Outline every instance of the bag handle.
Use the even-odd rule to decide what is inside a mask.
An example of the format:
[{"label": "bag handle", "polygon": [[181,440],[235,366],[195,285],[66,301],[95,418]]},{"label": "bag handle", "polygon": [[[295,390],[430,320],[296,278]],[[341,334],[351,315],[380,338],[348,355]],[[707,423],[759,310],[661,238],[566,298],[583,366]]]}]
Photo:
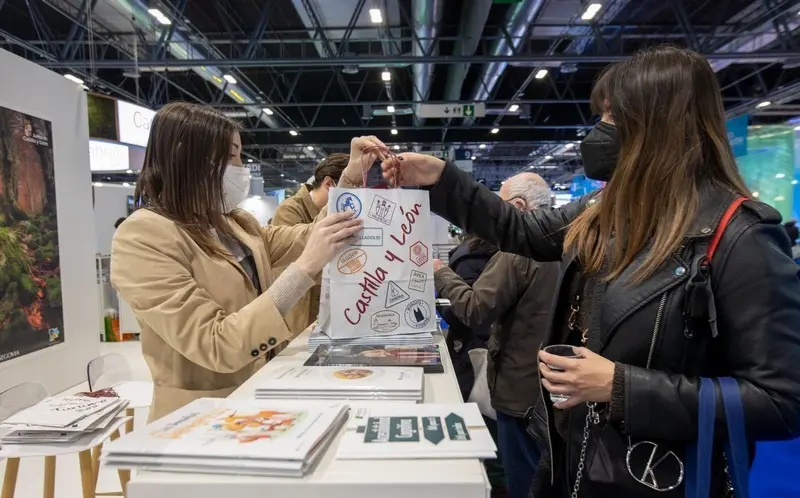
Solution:
[{"label": "bag handle", "polygon": [[[685,498],[709,498],[711,481],[711,468],[714,442],[716,407],[716,389],[714,381],[709,378],[700,378],[698,413],[698,442],[688,446],[685,458],[686,470]],[[728,377],[718,378],[728,430],[728,441],[724,444],[729,473],[737,498],[749,498],[749,450],[746,438],[744,412],[738,385],[735,379]]]}]

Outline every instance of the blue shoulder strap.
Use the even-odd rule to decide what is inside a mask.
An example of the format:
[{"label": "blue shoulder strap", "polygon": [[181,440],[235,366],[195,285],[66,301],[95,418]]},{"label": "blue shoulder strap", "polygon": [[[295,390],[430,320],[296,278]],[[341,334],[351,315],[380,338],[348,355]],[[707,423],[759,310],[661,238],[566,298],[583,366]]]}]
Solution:
[{"label": "blue shoulder strap", "polygon": [[725,446],[725,451],[727,458],[728,469],[735,492],[736,498],[749,498],[749,449],[746,435],[743,405],[737,381],[729,377],[724,377],[719,379],[726,416],[728,432],[728,441]]},{"label": "blue shoulder strap", "polygon": [[[710,498],[711,470],[714,440],[716,409],[716,388],[713,380],[708,378],[700,378],[698,413],[698,439],[696,444],[688,445],[685,457],[685,498]],[[728,440],[724,445],[728,467],[736,498],[749,498],[749,449],[746,437],[744,412],[738,384],[733,378],[725,377],[718,379],[721,392],[728,430]]]},{"label": "blue shoulder strap", "polygon": [[696,444],[687,445],[685,457],[685,498],[708,498],[710,493],[710,482],[716,407],[716,391],[713,380],[708,378],[700,378],[698,413],[698,439]]}]

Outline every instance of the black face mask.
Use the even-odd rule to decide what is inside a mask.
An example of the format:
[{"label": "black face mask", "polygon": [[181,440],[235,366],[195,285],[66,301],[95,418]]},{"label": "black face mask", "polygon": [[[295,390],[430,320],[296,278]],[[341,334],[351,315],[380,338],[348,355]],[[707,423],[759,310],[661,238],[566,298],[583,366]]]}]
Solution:
[{"label": "black face mask", "polygon": [[580,145],[581,154],[583,159],[584,169],[586,176],[591,179],[601,181],[610,181],[617,164],[620,146],[617,127],[601,121],[585,136]]}]

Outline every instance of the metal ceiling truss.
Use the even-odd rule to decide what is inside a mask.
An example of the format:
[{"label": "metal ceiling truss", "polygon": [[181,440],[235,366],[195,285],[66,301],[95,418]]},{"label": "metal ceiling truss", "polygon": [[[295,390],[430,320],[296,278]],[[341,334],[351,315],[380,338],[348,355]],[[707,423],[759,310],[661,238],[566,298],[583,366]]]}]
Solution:
[{"label": "metal ceiling truss", "polygon": [[[360,23],[367,5],[389,10],[389,0],[357,0],[345,26],[324,26],[320,2],[273,0],[250,2],[248,12],[226,0],[214,2],[215,30],[202,32],[186,21],[188,0],[159,0],[156,5],[174,21],[168,28],[148,31],[132,23],[128,31],[111,30],[92,15],[99,0],[0,0],[0,10],[9,6],[27,14],[34,36],[21,36],[11,25],[0,28],[0,45],[54,70],[71,71],[94,89],[156,108],[176,97],[206,103],[242,121],[246,157],[263,162],[265,178],[304,181],[322,153],[347,150],[347,136],[375,132],[403,150],[433,148],[448,139],[463,142],[452,147],[476,149],[478,171],[487,166],[521,169],[572,171],[579,165],[573,144],[594,121],[588,110],[587,77],[563,68],[597,68],[629,57],[630,47],[670,41],[689,46],[710,60],[715,69],[729,68],[719,75],[730,116],[746,113],[776,117],[800,114],[798,73],[779,69],[800,63],[797,40],[796,2],[788,0],[757,0],[729,19],[724,13],[709,21],[714,1],[652,0],[603,2],[617,19],[600,18],[589,24],[574,18],[534,24],[537,29],[522,29],[516,24],[486,24],[486,17],[475,22],[483,27],[473,51],[439,52],[441,44],[460,46],[465,35],[451,22],[459,16],[444,16],[451,24],[441,24],[435,13],[423,30],[415,22],[417,6],[442,6],[446,0],[399,2],[395,15],[380,27]],[[469,121],[431,119],[422,124],[414,111],[421,104],[472,104],[473,86],[480,64],[502,68],[488,80],[482,78],[487,117]],[[226,91],[189,70],[209,66],[232,74],[257,102],[244,104],[226,98]],[[468,92],[433,91],[418,69],[435,65],[437,82],[458,67]],[[534,19],[549,6],[549,1],[524,0],[507,11]],[[208,57],[180,59],[170,50],[178,46],[189,50],[197,44]],[[298,28],[294,16],[278,17],[284,6],[304,11],[306,25]],[[68,29],[54,30],[53,12],[72,22]],[[392,74],[391,83],[376,81],[376,73],[386,67]],[[548,80],[534,85],[539,68],[549,68]],[[619,23],[621,13],[642,23]],[[570,152],[547,160],[549,150]],[[356,77],[343,74],[345,67],[363,73]],[[255,115],[261,107],[268,107],[270,116]],[[766,99],[773,103],[765,109],[755,107]],[[507,111],[511,102],[520,106],[518,112]],[[334,127],[338,107],[342,125]],[[503,129],[499,136],[488,133],[495,127]],[[501,52],[492,49],[501,44],[509,49]],[[389,104],[395,106],[395,114],[385,110]],[[307,152],[307,145],[314,145],[314,154]],[[703,15],[705,23],[693,22]],[[675,22],[665,22],[671,13]]]}]

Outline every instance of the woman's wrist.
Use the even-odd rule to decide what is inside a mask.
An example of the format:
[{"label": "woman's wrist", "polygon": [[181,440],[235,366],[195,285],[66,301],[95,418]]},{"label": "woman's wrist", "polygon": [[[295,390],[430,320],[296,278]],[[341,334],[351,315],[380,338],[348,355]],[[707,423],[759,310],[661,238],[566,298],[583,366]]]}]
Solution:
[{"label": "woman's wrist", "polygon": [[312,261],[303,254],[292,264],[305,273],[308,277],[312,279],[321,271],[321,267],[317,264]]}]

